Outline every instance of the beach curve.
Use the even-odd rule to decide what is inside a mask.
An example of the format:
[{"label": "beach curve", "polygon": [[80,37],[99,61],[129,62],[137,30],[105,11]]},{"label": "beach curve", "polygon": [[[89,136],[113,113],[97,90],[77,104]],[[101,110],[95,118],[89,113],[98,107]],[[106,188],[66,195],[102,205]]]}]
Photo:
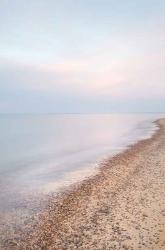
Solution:
[{"label": "beach curve", "polygon": [[165,172],[164,168],[165,162],[165,118],[156,122],[160,129],[149,139],[143,140],[132,146],[124,152],[104,162],[100,168],[99,173],[95,176],[84,181],[67,192],[64,193],[57,198],[50,198],[49,203],[46,210],[41,213],[35,226],[31,229],[30,225],[26,225],[25,232],[17,232],[14,238],[4,242],[4,249],[147,249],[164,249],[165,245],[165,201],[164,197],[165,183]]}]

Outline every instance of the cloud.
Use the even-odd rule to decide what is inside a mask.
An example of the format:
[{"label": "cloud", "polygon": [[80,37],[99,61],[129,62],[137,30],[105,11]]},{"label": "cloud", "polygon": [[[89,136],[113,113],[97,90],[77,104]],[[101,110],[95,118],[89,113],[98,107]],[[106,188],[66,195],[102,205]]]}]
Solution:
[{"label": "cloud", "polygon": [[[109,59],[102,51],[94,56],[83,57],[78,60],[67,60],[63,62],[51,64],[21,63],[10,60],[0,60],[0,72],[1,84],[6,83],[12,90],[12,86],[17,86],[18,88],[36,91],[47,92],[70,94],[93,98],[101,96],[108,96],[114,98],[121,98],[128,99],[144,97],[145,98],[162,98],[165,94],[165,85],[164,66],[163,68],[164,63],[165,53],[164,48],[160,47],[155,51],[147,50],[143,53],[128,54],[123,57],[115,57],[115,55]],[[150,95],[148,95],[148,89],[150,89]],[[108,47],[103,49],[108,50]]]},{"label": "cloud", "polygon": [[[71,112],[96,111],[100,112],[116,110],[138,110],[138,105],[140,110],[145,109],[154,109],[155,106],[159,110],[164,108],[163,100],[165,100],[165,77],[164,73],[165,55],[164,43],[165,39],[165,34],[163,28],[164,19],[146,23],[144,28],[140,26],[133,29],[133,26],[126,29],[121,29],[95,40],[90,41],[86,40],[79,44],[76,50],[71,50],[66,46],[65,50],[56,59],[52,49],[52,55],[47,54],[47,60],[44,58],[46,53],[36,49],[34,55],[31,55],[33,51],[25,48],[25,54],[23,48],[15,50],[11,47],[3,51],[0,63],[0,85],[1,89],[0,102],[1,111],[5,110],[26,111],[52,111]],[[41,52],[41,56],[37,55]],[[61,49],[59,45],[60,53]]]}]

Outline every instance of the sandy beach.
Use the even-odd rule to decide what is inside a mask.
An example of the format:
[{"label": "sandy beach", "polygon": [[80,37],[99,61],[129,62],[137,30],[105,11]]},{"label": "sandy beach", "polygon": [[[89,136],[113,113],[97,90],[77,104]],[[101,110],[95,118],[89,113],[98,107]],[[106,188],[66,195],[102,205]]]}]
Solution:
[{"label": "sandy beach", "polygon": [[14,239],[5,240],[3,249],[58,249],[124,249],[129,249],[134,250],[139,249],[150,250],[165,249],[165,197],[164,193],[165,189],[165,118],[156,122],[160,128],[151,139],[144,140],[131,147],[124,152],[106,161],[100,168],[99,174],[72,187],[71,190],[60,195],[55,199],[50,196],[47,208],[38,217],[36,224],[31,228],[30,222],[25,226],[23,231],[16,232]]}]

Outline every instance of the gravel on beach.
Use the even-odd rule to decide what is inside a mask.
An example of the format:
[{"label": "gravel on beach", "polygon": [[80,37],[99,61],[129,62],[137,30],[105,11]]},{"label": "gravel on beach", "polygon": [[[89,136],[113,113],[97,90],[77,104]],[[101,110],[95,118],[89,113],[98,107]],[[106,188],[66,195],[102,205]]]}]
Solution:
[{"label": "gravel on beach", "polygon": [[36,223],[33,223],[33,229],[28,222],[24,227],[24,231],[16,232],[14,237],[5,241],[3,249],[21,249],[33,249],[66,250],[72,249],[107,250],[111,249],[136,250],[154,250],[165,249],[165,118],[156,122],[160,128],[152,138],[138,142],[136,145],[132,146],[124,152],[104,162],[100,168],[99,173],[95,176],[83,181],[82,183],[73,186],[69,191],[62,194],[56,198],[50,197],[47,208],[39,214]]}]

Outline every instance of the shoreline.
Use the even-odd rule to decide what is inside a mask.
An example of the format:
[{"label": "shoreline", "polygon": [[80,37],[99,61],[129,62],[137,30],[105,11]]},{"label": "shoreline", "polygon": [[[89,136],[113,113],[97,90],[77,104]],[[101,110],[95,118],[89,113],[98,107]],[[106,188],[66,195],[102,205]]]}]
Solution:
[{"label": "shoreline", "polygon": [[[117,206],[116,201],[124,192],[132,178],[137,177],[139,172],[143,170],[142,163],[145,164],[146,160],[143,158],[153,150],[154,144],[158,144],[162,143],[163,150],[165,146],[162,142],[165,131],[165,118],[155,121],[159,128],[152,136],[151,138],[142,140],[131,146],[123,152],[118,154],[111,158],[106,160],[99,168],[99,172],[94,176],[88,178],[78,184],[74,184],[69,190],[64,192],[55,198],[53,196],[49,198],[48,207],[39,215],[38,220],[33,230],[28,223],[25,228],[26,233],[21,236],[22,232],[17,232],[14,238],[6,242],[5,243],[4,249],[32,249],[38,249],[42,247],[45,249],[153,249],[151,248],[146,248],[144,240],[141,245],[139,242],[138,248],[134,248],[133,244],[128,244],[129,240],[129,233],[124,240],[119,240],[124,231],[120,230],[120,220],[114,226],[113,219],[113,213],[109,211],[117,211]],[[102,234],[105,225],[101,225],[105,223],[107,227],[103,235]],[[109,223],[107,224],[102,220],[109,219]],[[108,234],[111,235],[108,239]],[[155,249],[162,249],[160,248],[152,248]]]}]

